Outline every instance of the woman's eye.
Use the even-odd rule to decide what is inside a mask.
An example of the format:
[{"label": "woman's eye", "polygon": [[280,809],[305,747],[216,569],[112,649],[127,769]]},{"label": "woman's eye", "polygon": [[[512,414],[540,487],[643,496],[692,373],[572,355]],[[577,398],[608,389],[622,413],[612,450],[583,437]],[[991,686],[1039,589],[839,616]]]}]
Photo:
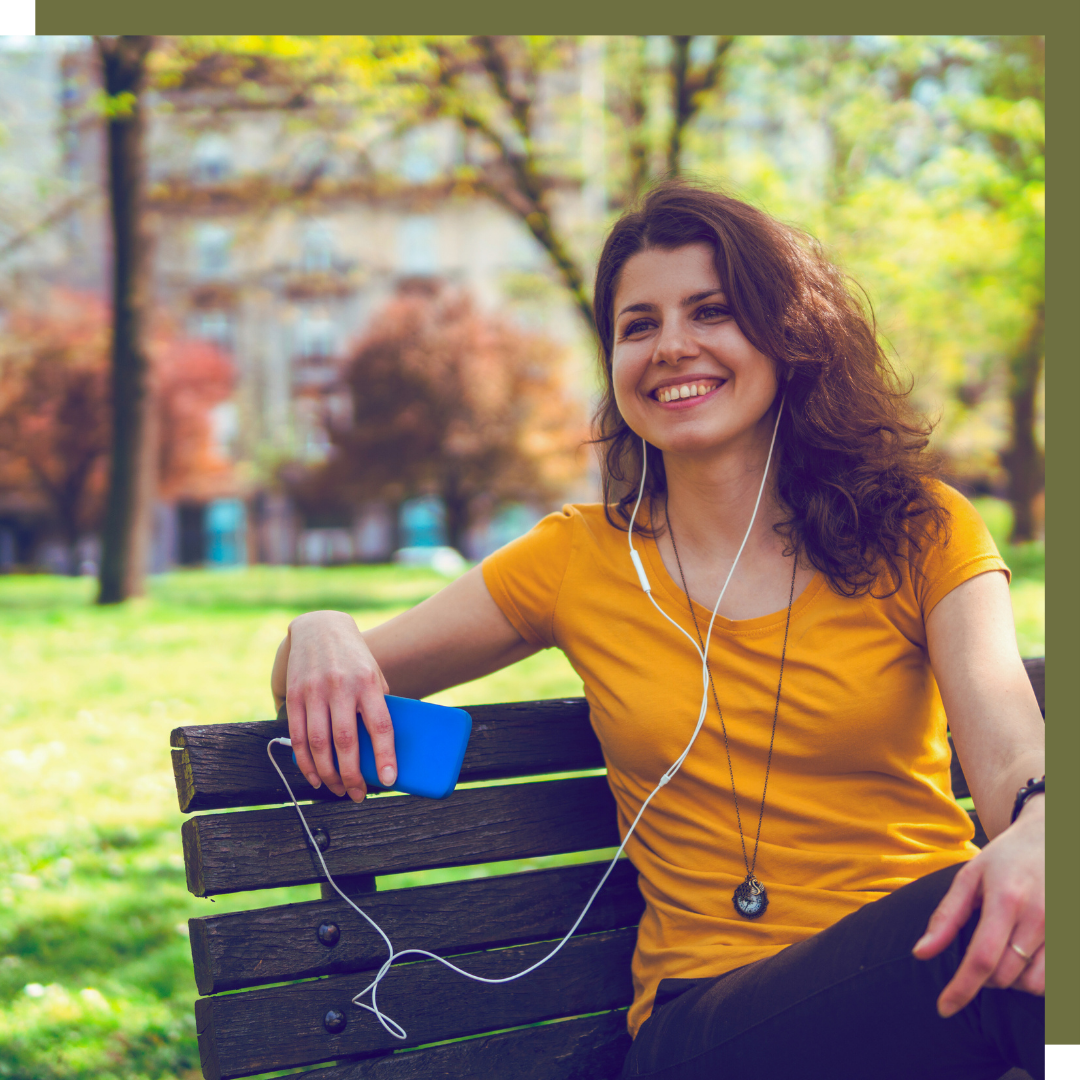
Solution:
[{"label": "woman's eye", "polygon": [[698,309],[696,314],[698,318],[707,319],[722,318],[730,315],[730,311],[727,307],[720,305],[706,305]]},{"label": "woman's eye", "polygon": [[622,335],[625,338],[649,329],[652,326],[650,320],[636,320],[630,323],[623,328]]}]

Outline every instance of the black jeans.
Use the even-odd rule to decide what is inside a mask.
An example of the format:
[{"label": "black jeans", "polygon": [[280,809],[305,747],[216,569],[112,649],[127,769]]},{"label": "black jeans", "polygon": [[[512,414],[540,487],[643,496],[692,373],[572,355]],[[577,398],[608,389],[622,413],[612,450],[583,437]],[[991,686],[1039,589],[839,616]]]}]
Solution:
[{"label": "black jeans", "polygon": [[910,953],[961,864],[938,871],[860,909],[824,931],[769,958],[714,978],[661,981],[653,1014],[641,1027],[623,1068],[622,1079],[681,1080],[997,1080],[1012,1067],[1023,1068],[1036,1080],[1044,1077],[1044,999],[1016,990],[983,989],[967,1007],[946,1021],[936,1014],[936,999],[957,968],[978,920],[977,910],[953,943],[933,960],[917,961]]}]

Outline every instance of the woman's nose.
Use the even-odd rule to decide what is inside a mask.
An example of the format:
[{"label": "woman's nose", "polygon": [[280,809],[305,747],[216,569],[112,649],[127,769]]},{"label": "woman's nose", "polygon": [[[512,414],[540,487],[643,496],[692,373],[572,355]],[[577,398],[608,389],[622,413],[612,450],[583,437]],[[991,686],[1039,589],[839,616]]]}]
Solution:
[{"label": "woman's nose", "polygon": [[685,359],[693,358],[699,352],[696,343],[681,319],[665,320],[661,328],[654,353],[654,362],[659,363],[676,364]]}]

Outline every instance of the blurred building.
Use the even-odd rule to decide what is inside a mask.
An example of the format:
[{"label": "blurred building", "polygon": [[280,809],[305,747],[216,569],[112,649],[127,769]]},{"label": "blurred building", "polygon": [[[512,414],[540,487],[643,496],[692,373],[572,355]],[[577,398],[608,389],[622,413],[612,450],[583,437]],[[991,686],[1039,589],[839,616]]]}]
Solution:
[{"label": "blurred building", "polygon": [[[290,106],[268,72],[259,108],[222,80],[211,57],[174,89],[151,96],[147,154],[154,304],[190,336],[212,340],[231,356],[238,372],[235,396],[215,413],[216,437],[236,464],[227,491],[183,493],[157,512],[153,567],[208,561],[322,562],[385,558],[395,529],[379,525],[379,507],[337,528],[333,540],[303,536],[306,526],[264,482],[286,460],[318,461],[329,450],[321,417],[351,407],[337,388],[339,366],[381,305],[410,278],[438,278],[467,286],[482,307],[502,311],[567,343],[580,341],[579,318],[552,279],[546,254],[513,216],[485,197],[455,195],[450,173],[463,154],[460,133],[451,123],[435,123],[386,140],[362,156],[344,135],[350,119]],[[103,290],[107,282],[103,133],[90,105],[100,85],[94,55],[87,41],[63,52],[41,52],[22,74],[38,103],[37,126],[54,132],[56,167],[66,190],[78,196],[48,229],[48,243],[28,245],[20,272],[81,289]],[[578,212],[583,193],[571,188],[562,195],[571,214]],[[568,92],[577,92],[578,72],[561,73]],[[478,555],[492,544],[483,536],[476,541]]]}]

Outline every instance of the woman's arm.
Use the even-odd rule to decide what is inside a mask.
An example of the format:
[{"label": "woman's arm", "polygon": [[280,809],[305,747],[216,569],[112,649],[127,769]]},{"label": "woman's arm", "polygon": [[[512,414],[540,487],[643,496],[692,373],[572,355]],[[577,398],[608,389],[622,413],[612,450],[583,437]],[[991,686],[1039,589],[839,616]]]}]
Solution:
[{"label": "woman's arm", "polygon": [[[324,781],[338,796],[347,793],[359,803],[367,791],[360,770],[355,718],[359,711],[372,740],[378,774],[388,786],[396,779],[392,726],[383,698],[385,692],[417,699],[495,671],[538,651],[521,637],[493,600],[477,566],[419,605],[362,635],[350,615],[333,611],[311,612],[294,619],[275,656],[270,685],[277,707],[286,702],[290,734],[299,767],[314,788]],[[333,767],[332,748],[336,748],[340,772]]]},{"label": "woman's arm", "polygon": [[[931,612],[926,623],[929,656],[946,710],[954,743],[970,788],[978,815],[991,842],[957,874],[952,886],[929,921],[927,933],[914,948],[917,958],[930,958],[945,948],[976,908],[982,907],[979,922],[957,973],[939,997],[938,1010],[946,1017],[962,1009],[984,985],[1021,989],[1038,994],[1044,993],[1044,913],[1045,909],[1044,796],[1031,797],[1014,825],[1009,824],[1017,790],[1030,778],[1045,773],[1044,726],[1036,700],[1016,648],[1010,599],[1004,575],[996,571],[973,577],[945,596]],[[1016,949],[1034,958],[1028,963]]]}]

